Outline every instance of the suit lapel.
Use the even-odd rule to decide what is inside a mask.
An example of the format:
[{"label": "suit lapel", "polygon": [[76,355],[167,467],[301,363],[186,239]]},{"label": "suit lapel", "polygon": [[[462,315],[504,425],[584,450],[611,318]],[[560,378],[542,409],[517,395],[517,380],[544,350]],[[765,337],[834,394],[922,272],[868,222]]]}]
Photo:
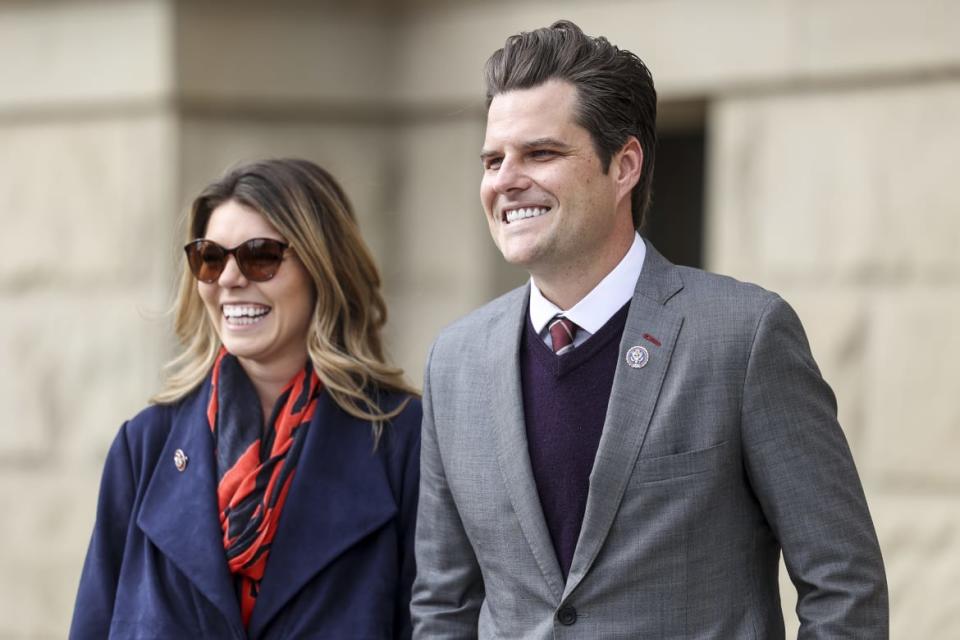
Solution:
[{"label": "suit lapel", "polygon": [[249,624],[249,638],[257,638],[270,622],[309,580],[352,546],[393,518],[398,509],[379,456],[373,452],[370,423],[344,413],[326,392],[318,400],[317,410],[310,424],[303,450],[279,524],[257,600]]},{"label": "suit lapel", "polygon": [[[682,316],[666,309],[665,302],[682,288],[682,282],[676,268],[647,243],[647,253],[643,269],[636,286],[619,350],[620,357],[614,378],[604,426],[590,479],[590,485],[583,523],[564,591],[564,598],[572,592],[590,569],[610,529],[641,448],[683,320]],[[644,367],[635,368],[628,365],[624,354],[634,346],[644,347],[650,356]]]},{"label": "suit lapel", "polygon": [[[137,524],[153,543],[196,587],[222,614],[233,628],[242,630],[239,606],[232,579],[227,566],[216,502],[216,484],[212,434],[205,416],[206,401],[209,396],[209,383],[205,383],[199,392],[182,406],[173,417],[170,433],[145,493],[137,518]],[[176,450],[184,452],[188,458],[186,467],[180,472],[173,461]]]},{"label": "suit lapel", "polygon": [[543,513],[530,462],[524,417],[519,358],[520,340],[525,327],[530,287],[516,291],[508,312],[501,314],[491,331],[491,335],[503,337],[492,341],[490,360],[496,369],[493,393],[489,407],[495,418],[498,459],[508,494],[527,542],[546,582],[558,601],[563,590],[563,579]]}]

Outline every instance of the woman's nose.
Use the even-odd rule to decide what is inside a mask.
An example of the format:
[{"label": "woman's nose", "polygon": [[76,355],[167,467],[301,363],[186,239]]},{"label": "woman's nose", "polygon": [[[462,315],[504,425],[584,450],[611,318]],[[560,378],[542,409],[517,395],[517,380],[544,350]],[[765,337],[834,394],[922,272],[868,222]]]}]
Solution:
[{"label": "woman's nose", "polygon": [[223,269],[218,280],[218,284],[222,287],[229,288],[245,286],[247,284],[247,280],[240,270],[235,255],[228,255]]}]

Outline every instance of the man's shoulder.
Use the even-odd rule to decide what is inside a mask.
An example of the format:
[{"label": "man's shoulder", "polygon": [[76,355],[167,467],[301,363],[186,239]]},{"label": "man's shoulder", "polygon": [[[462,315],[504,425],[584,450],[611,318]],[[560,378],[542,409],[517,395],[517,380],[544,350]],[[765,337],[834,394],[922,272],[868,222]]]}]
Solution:
[{"label": "man's shoulder", "polygon": [[791,306],[777,293],[754,283],[742,281],[730,276],[718,274],[688,267],[676,266],[684,286],[668,305],[683,315],[686,321],[695,332],[701,330],[712,335],[722,334],[729,338],[738,337],[750,342],[758,327],[766,320],[780,327],[784,323],[801,327],[800,320]]},{"label": "man's shoulder", "polygon": [[733,277],[712,272],[697,268],[675,264],[661,254],[648,241],[646,258],[636,292],[687,312],[698,312],[713,308],[730,310],[737,309],[745,312],[761,310],[773,301],[780,299],[778,295],[756,284],[739,280]]},{"label": "man's shoulder", "polygon": [[505,317],[509,317],[526,307],[526,302],[529,292],[529,283],[525,284],[510,291],[489,302],[446,326],[437,336],[436,344],[452,340],[459,342],[465,337],[475,337],[490,332],[493,325],[503,321]]},{"label": "man's shoulder", "polygon": [[711,272],[700,269],[679,265],[675,267],[679,272],[684,285],[684,292],[693,304],[715,302],[721,304],[737,303],[739,305],[763,307],[767,305],[770,301],[779,297],[777,294],[754,283],[739,280],[731,276]]}]

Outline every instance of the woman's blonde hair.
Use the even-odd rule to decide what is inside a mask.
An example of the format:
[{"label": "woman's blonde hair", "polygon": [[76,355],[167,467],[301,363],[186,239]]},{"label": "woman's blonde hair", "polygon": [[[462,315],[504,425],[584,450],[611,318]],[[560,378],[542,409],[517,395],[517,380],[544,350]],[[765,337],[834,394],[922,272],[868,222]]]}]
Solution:
[{"label": "woman's blonde hair", "polygon": [[[383,423],[401,412],[407,402],[386,411],[378,404],[377,391],[383,389],[413,394],[417,392],[404,381],[402,370],[385,363],[380,333],[387,317],[378,270],[360,234],[352,207],[341,187],[329,173],[312,162],[298,159],[272,159],[238,166],[205,188],[191,206],[187,227],[188,241],[203,237],[212,211],[231,199],[262,214],[288,242],[308,272],[315,291],[315,306],[307,337],[307,350],[315,371],[334,401],[350,415],[373,422],[375,439],[379,439]],[[174,310],[174,329],[184,350],[164,367],[167,374],[164,387],[151,401],[159,403],[173,403],[193,391],[208,374],[222,345],[200,298],[195,279],[183,258],[179,288]]]}]

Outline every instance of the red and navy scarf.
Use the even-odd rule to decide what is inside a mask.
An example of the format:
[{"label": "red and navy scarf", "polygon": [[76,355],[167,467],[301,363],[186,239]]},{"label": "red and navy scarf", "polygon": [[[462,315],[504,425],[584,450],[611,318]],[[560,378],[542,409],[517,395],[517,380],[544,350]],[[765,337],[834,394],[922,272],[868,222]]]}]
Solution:
[{"label": "red and navy scarf", "polygon": [[322,385],[308,360],[304,368],[284,388],[274,407],[267,426],[263,424],[261,405],[255,390],[236,357],[222,349],[212,369],[212,386],[207,415],[214,439],[218,479],[218,502],[224,546],[229,567],[236,579],[243,622],[247,626],[254,607],[280,517],[301,453],[308,425],[316,409],[317,401]]}]

